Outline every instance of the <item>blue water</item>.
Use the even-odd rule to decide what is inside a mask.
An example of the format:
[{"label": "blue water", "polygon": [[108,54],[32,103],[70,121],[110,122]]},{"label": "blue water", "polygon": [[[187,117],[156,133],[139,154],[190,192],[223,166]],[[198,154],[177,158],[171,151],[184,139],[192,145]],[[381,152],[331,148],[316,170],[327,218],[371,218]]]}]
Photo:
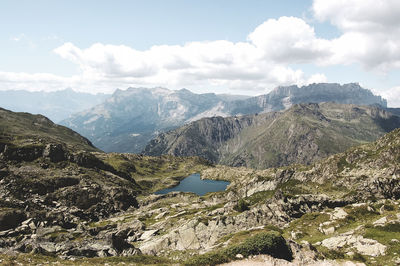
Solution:
[{"label": "blue water", "polygon": [[200,174],[192,174],[181,181],[177,186],[157,191],[155,194],[166,194],[170,192],[176,191],[187,192],[192,192],[200,196],[202,196],[209,192],[213,192],[224,191],[229,184],[229,182],[225,181],[221,181],[200,179]]}]

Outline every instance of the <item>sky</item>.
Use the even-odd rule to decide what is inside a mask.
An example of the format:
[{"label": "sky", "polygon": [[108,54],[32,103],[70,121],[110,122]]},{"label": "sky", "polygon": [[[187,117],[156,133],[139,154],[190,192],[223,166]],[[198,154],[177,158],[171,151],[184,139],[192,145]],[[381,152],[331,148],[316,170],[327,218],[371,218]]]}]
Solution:
[{"label": "sky", "polygon": [[171,89],[185,88],[198,93],[214,92],[219,93],[254,95],[264,94],[279,86],[296,84],[300,86],[320,82],[348,83],[356,82],[388,100],[388,106],[400,108],[400,1],[396,0],[232,0],[149,0],[143,1],[129,0],[97,1],[57,0],[1,0],[0,8],[0,90],[15,90],[19,89],[51,91],[69,88],[79,91],[94,93],[112,93],[116,88],[125,89],[129,87],[163,87]]}]

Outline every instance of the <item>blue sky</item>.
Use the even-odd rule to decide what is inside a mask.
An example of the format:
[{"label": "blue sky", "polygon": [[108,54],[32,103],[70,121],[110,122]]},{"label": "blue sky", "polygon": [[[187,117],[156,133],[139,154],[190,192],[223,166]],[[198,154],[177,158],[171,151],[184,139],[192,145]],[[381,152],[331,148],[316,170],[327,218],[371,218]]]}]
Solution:
[{"label": "blue sky", "polygon": [[276,86],[294,84],[303,85],[314,82],[356,82],[387,98],[391,106],[400,106],[400,1],[392,0],[350,0],[268,1],[264,0],[242,1],[188,1],[178,0],[150,1],[50,1],[38,0],[34,1],[2,0],[0,7],[0,89],[56,90],[70,87],[75,90],[91,92],[111,92],[118,87],[122,89],[132,86],[154,87],[159,86],[175,89],[185,87],[196,92],[210,92],[257,95],[268,92]]}]

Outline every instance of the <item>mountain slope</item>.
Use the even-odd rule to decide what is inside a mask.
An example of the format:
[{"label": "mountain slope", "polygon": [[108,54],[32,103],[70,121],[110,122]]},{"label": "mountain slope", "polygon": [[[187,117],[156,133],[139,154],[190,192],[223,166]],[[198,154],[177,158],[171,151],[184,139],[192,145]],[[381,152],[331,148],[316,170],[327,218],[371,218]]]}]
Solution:
[{"label": "mountain slope", "polygon": [[71,128],[90,139],[95,145],[105,151],[126,152],[138,153],[144,148],[147,142],[156,137],[158,133],[167,131],[178,127],[190,122],[206,117],[220,116],[224,117],[236,115],[262,113],[287,109],[292,105],[298,103],[322,102],[333,101],[340,103],[368,105],[375,104],[385,107],[387,101],[354,83],[341,85],[333,83],[322,83],[299,87],[295,86],[279,87],[265,95],[254,97],[218,95],[214,94],[196,94],[184,89],[177,91],[173,91],[161,88],[148,89],[144,88],[130,88],[124,91],[118,90],[105,102],[86,111],[76,114],[60,123]]},{"label": "mountain slope", "polygon": [[219,117],[205,118],[168,132],[162,133],[148,144],[143,154],[154,155],[168,154],[182,156],[189,156],[198,155],[217,163],[235,166],[244,166],[261,169],[276,166],[288,165],[292,163],[308,164],[314,161],[345,150],[351,146],[372,141],[389,131],[400,126],[400,118],[389,113],[377,107],[358,106],[329,103],[305,104],[295,105],[283,112],[275,112],[264,114],[225,118]]},{"label": "mountain slope", "polygon": [[71,149],[89,151],[100,151],[92,145],[90,141],[80,135],[69,128],[55,124],[45,116],[39,115],[34,115],[27,113],[17,113],[0,108],[0,145],[8,145],[9,147],[14,146],[19,147],[32,145],[41,146],[50,143],[61,144]]},{"label": "mountain slope", "polygon": [[140,152],[146,143],[159,132],[178,127],[187,121],[197,116],[202,117],[202,113],[212,110],[211,115],[216,112],[221,114],[225,114],[218,111],[218,104],[223,101],[224,96],[220,98],[214,94],[196,94],[184,89],[177,91],[172,91],[161,88],[148,89],[142,88],[130,88],[125,91],[117,90],[110,99],[106,100],[103,104],[97,106],[89,110],[75,115],[61,123],[77,131],[92,140],[96,146],[106,151],[133,152]]},{"label": "mountain slope", "polygon": [[[82,232],[81,227],[116,214],[138,207],[137,196],[141,194],[148,194],[158,189],[178,183],[182,178],[207,166],[207,162],[198,158],[176,158],[169,156],[155,158],[139,155],[107,154],[93,147],[89,141],[70,129],[55,124],[42,115],[33,115],[26,113],[16,113],[0,108],[0,253],[10,249],[14,252],[23,252],[56,253],[66,256],[103,256],[120,254],[124,251],[132,255],[138,252],[133,246],[114,234],[102,235],[88,229]],[[87,253],[88,246],[96,246],[97,252]],[[62,237],[68,232],[74,236],[70,239]],[[38,234],[38,238],[30,237],[22,238],[21,235],[28,236]]]},{"label": "mountain slope", "polygon": [[[78,152],[67,148],[70,157],[54,163],[54,156],[44,153],[32,161],[12,158],[0,150],[0,258],[4,264],[40,264],[51,263],[76,265],[89,264],[166,264],[205,265],[240,260],[240,255],[251,258],[237,263],[264,262],[268,264],[285,264],[312,265],[349,263],[344,260],[382,265],[397,265],[400,248],[398,244],[400,219],[400,129],[396,129],[374,142],[351,148],[310,165],[297,165],[259,170],[241,167],[207,166],[195,169],[197,165],[195,161],[185,165],[185,158],[151,157],[136,155],[85,152],[85,157],[94,159],[73,161]],[[201,172],[202,178],[231,181],[227,189],[200,197],[192,193],[171,193],[163,195],[134,194],[142,191],[133,179],[142,175],[143,186],[163,172],[171,177],[183,165],[189,170]],[[368,107],[349,106],[344,110],[328,108],[330,116],[355,123],[368,112],[379,119],[381,110]],[[317,105],[299,105],[291,110],[308,119],[310,112],[322,119],[315,109]],[[16,146],[27,142],[15,132]],[[15,116],[24,115],[24,119],[35,121],[37,117],[24,114],[11,114]],[[155,182],[160,186],[170,186],[162,178]],[[327,118],[328,114],[320,107],[320,112]],[[224,139],[223,134],[214,139]],[[260,123],[262,119],[257,118],[253,120]],[[380,123],[386,129],[388,124]],[[234,126],[235,130],[244,130]]]},{"label": "mountain slope", "polygon": [[42,114],[54,121],[58,122],[69,117],[70,115],[87,109],[99,104],[109,97],[111,95],[105,94],[98,94],[94,95],[88,93],[76,92],[71,89],[62,90],[53,92],[33,92],[21,90],[16,90],[0,91],[0,107],[16,112],[27,112],[35,114]]}]

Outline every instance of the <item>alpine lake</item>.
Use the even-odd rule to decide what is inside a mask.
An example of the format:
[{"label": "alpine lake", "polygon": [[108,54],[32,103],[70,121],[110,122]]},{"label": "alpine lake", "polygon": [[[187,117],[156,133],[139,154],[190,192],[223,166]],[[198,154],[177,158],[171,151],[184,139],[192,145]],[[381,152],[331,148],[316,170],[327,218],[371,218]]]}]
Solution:
[{"label": "alpine lake", "polygon": [[224,191],[231,182],[215,180],[200,179],[200,174],[196,173],[187,177],[180,182],[177,186],[165,189],[160,190],[155,192],[155,194],[166,194],[170,192],[191,192],[201,196],[205,195],[206,193],[213,192]]}]

